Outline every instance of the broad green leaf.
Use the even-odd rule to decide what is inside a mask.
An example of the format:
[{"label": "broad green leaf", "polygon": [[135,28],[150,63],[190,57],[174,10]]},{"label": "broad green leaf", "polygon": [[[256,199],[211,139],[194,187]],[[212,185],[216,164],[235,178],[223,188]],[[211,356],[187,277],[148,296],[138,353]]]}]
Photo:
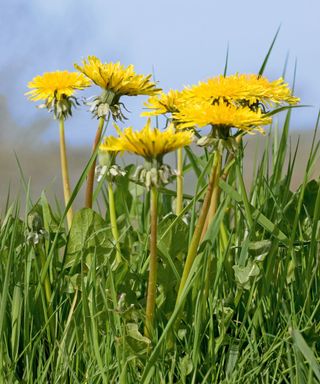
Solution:
[{"label": "broad green leaf", "polygon": [[252,278],[256,277],[260,274],[260,270],[258,266],[250,261],[249,261],[247,265],[243,267],[237,265],[233,266],[236,281],[239,286],[245,289],[250,289],[251,283]]},{"label": "broad green leaf", "polygon": [[151,344],[151,340],[141,334],[136,323],[127,323],[126,326],[126,342],[130,348],[134,353],[138,355],[147,353],[149,348]]},{"label": "broad green leaf", "polygon": [[119,216],[123,214],[127,214],[127,212],[130,212],[131,207],[133,199],[131,192],[130,194],[130,190],[132,187],[129,178],[130,174],[130,170],[134,167],[131,165],[125,168],[126,172],[126,176],[118,177],[115,184],[114,193],[115,203],[117,215]]},{"label": "broad green leaf", "polygon": [[79,263],[81,259],[82,254],[85,258],[85,262],[88,267],[90,267],[92,259],[95,255],[98,258],[96,262],[97,268],[102,262],[103,264],[105,258],[110,256],[110,253],[114,247],[113,243],[111,230],[102,217],[90,208],[84,208],[75,213],[70,231],[66,254],[65,267],[69,267],[74,265],[74,263]]},{"label": "broad green leaf", "polygon": [[[187,251],[188,233],[188,227],[186,223],[181,218],[177,219],[176,215],[172,214],[169,214],[159,223],[158,228],[158,241],[159,247],[166,247],[166,248],[173,259],[178,253]],[[174,225],[171,224],[175,221]],[[170,227],[169,231],[166,230]]]},{"label": "broad green leaf", "polygon": [[183,265],[183,255],[187,252],[188,240],[188,227],[180,216],[178,219],[174,214],[168,214],[160,223],[158,229],[158,247],[159,253],[162,257],[158,267],[158,282],[162,287],[161,293],[159,300],[162,305],[162,310],[167,313],[173,310],[176,298],[176,293],[174,288],[180,278]]},{"label": "broad green leaf", "polygon": [[44,192],[42,192],[40,201],[41,203],[44,225],[45,230],[49,232],[57,232],[59,228],[59,221],[55,216],[53,213],[51,208],[47,200],[46,196]]}]

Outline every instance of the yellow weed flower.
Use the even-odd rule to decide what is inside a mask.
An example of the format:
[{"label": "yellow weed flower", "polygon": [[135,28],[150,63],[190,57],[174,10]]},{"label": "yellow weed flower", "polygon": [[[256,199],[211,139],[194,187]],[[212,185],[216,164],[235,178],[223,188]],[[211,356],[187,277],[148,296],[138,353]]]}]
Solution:
[{"label": "yellow weed flower", "polygon": [[183,90],[182,92],[175,90],[169,90],[169,92],[167,93],[162,92],[158,95],[152,96],[143,105],[150,110],[142,113],[141,112],[141,116],[155,116],[163,114],[170,113],[179,112],[179,107],[184,103],[183,94]]},{"label": "yellow weed flower", "polygon": [[237,107],[234,105],[225,103],[221,98],[217,103],[213,104],[205,102],[194,104],[187,104],[177,113],[173,114],[173,116],[176,120],[181,121],[179,128],[187,128],[196,126],[200,128],[209,125],[225,128],[237,128],[241,130],[249,132],[255,130],[263,132],[261,126],[266,125],[271,123],[272,119],[263,114],[261,110],[253,111],[248,107]]},{"label": "yellow weed flower", "polygon": [[106,90],[114,92],[117,96],[128,95],[126,96],[149,95],[153,95],[160,91],[160,89],[156,88],[156,84],[150,81],[151,75],[140,75],[135,73],[133,64],[125,67],[118,62],[102,63],[96,56],[89,56],[87,60],[83,60],[82,66],[75,64],[75,68],[92,80],[95,84]]},{"label": "yellow weed flower", "polygon": [[246,101],[250,105],[261,102],[270,105],[287,103],[293,105],[299,103],[299,98],[293,96],[287,83],[285,83],[283,78],[274,81],[270,81],[264,77],[260,77],[255,74],[234,74],[236,75],[226,76],[226,77],[222,75],[212,78],[205,82],[199,82],[197,85],[187,88],[186,93],[190,99],[194,98],[213,101],[222,98],[227,101]]},{"label": "yellow weed flower", "polygon": [[99,150],[105,152],[112,152],[117,153],[119,150],[119,138],[117,138],[113,136],[107,136],[109,137],[105,137],[100,145]]},{"label": "yellow weed flower", "polygon": [[120,134],[118,138],[110,137],[100,146],[100,150],[111,151],[125,151],[139,155],[148,160],[156,159],[161,160],[163,156],[167,153],[191,144],[193,137],[193,132],[187,131],[175,132],[175,127],[171,124],[164,132],[156,128],[151,128],[151,122],[149,118],[147,123],[141,131],[137,132],[133,131],[132,127],[128,127]]},{"label": "yellow weed flower", "polygon": [[54,98],[59,101],[63,98],[67,98],[74,95],[76,90],[82,90],[85,88],[90,86],[91,84],[90,80],[85,77],[84,75],[77,72],[61,71],[57,71],[53,72],[47,72],[42,75],[37,76],[33,78],[33,80],[28,83],[28,88],[33,89],[25,94],[33,101],[43,100],[48,102],[52,102]]}]

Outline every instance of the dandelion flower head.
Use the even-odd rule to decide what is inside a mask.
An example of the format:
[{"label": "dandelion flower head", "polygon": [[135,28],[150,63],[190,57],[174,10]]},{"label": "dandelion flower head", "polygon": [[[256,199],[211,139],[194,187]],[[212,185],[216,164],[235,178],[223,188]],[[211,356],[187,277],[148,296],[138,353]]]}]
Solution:
[{"label": "dandelion flower head", "polygon": [[243,131],[249,132],[256,130],[263,132],[261,126],[266,125],[271,123],[272,119],[264,114],[263,114],[261,110],[254,111],[247,107],[240,107],[224,102],[222,98],[216,103],[212,104],[208,102],[203,102],[195,104],[192,103],[184,105],[180,112],[173,114],[173,118],[182,123],[179,126],[180,129],[194,127],[196,126],[200,128],[209,125],[226,128],[237,128]]},{"label": "dandelion flower head", "polygon": [[87,87],[91,86],[91,81],[82,74],[77,72],[61,71],[57,71],[53,72],[47,72],[42,75],[37,76],[33,78],[33,80],[28,83],[28,87],[32,90],[25,94],[33,101],[43,100],[50,103],[55,99],[55,100],[59,101],[64,98],[67,98],[74,95],[77,90],[82,90]]},{"label": "dandelion flower head", "polygon": [[194,98],[202,100],[218,100],[222,98],[226,101],[247,101],[248,106],[261,102],[270,105],[287,103],[293,105],[299,103],[299,98],[293,96],[287,83],[284,82],[283,78],[274,81],[270,81],[266,78],[255,74],[236,74],[224,77],[223,75],[211,78],[205,82],[199,82],[198,84],[186,89],[186,94],[190,99]]},{"label": "dandelion flower head", "polygon": [[74,64],[75,68],[81,72],[99,86],[105,90],[111,91],[117,95],[118,97],[124,95],[130,96],[145,95],[153,95],[160,91],[154,82],[150,81],[151,75],[144,75],[136,74],[133,65],[125,67],[118,62],[102,63],[96,56],[89,56],[87,60],[83,60],[82,65]]},{"label": "dandelion flower head", "polygon": [[174,126],[171,124],[164,132],[156,128],[151,128],[151,122],[149,118],[142,131],[133,131],[132,127],[128,127],[120,134],[118,138],[110,137],[100,146],[100,150],[111,151],[125,151],[139,155],[148,160],[157,159],[161,159],[165,154],[180,148],[191,144],[193,137],[193,133],[190,131],[186,131],[176,132]]},{"label": "dandelion flower head", "polygon": [[184,103],[183,92],[175,90],[169,90],[169,92],[167,93],[162,92],[158,95],[152,96],[143,104],[149,110],[142,113],[141,116],[155,116],[170,113],[174,113],[179,111],[179,107]]}]

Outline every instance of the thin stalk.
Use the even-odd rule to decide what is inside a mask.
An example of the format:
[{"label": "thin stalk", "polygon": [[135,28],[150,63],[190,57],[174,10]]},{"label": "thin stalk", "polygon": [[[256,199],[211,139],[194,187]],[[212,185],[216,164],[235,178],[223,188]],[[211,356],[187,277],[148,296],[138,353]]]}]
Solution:
[{"label": "thin stalk", "polygon": [[195,229],[190,243],[186,260],[183,272],[181,279],[177,297],[176,304],[179,302],[180,297],[182,293],[188,277],[195,258],[197,254],[197,251],[201,238],[202,231],[204,226],[207,214],[210,204],[216,177],[216,166],[217,156],[215,156],[214,162],[211,173],[205,197],[202,207]]},{"label": "thin stalk", "polygon": [[221,190],[219,186],[219,182],[221,171],[222,160],[222,156],[220,152],[216,151],[215,157],[216,155],[215,175],[213,191],[211,198],[210,205],[202,232],[201,236],[201,240],[203,239],[206,233],[208,228],[214,217],[217,210]]},{"label": "thin stalk", "polygon": [[112,182],[111,180],[108,180],[108,187],[109,207],[109,211],[111,227],[112,234],[116,243],[116,263],[117,265],[122,262],[122,258],[119,240],[119,234],[117,224],[114,195],[113,189]]},{"label": "thin stalk", "polygon": [[178,147],[177,152],[177,176],[176,180],[177,186],[177,190],[176,209],[176,215],[179,216],[183,208],[183,149]]},{"label": "thin stalk", "polygon": [[[62,116],[59,121],[60,139],[60,150],[61,168],[63,185],[65,204],[66,207],[70,199],[71,194],[69,174],[68,169],[68,165],[66,153],[65,135],[64,130],[64,120]],[[68,228],[70,229],[72,223],[73,217],[73,212],[71,207],[70,207],[67,213],[67,218]]]},{"label": "thin stalk", "polygon": [[[86,190],[85,195],[85,207],[88,208],[92,208],[93,198],[92,199],[93,193],[93,189],[95,172],[96,162],[96,158],[95,158],[90,169],[88,173],[87,180]],[[100,117],[99,122],[99,124],[96,133],[92,150],[92,153],[96,152],[97,147],[100,143],[102,133],[105,119],[103,118],[105,117]]]},{"label": "thin stalk", "polygon": [[[221,189],[219,186],[219,179],[223,179],[224,181],[227,179],[230,169],[233,164],[235,160],[235,154],[233,153],[229,153],[227,157],[227,162],[224,167],[223,171],[221,174],[222,160],[222,156],[220,155],[219,163],[216,167],[220,169],[219,171],[220,175],[217,181],[216,186],[214,189],[211,201],[203,231],[201,236],[201,240],[202,240],[206,233],[207,229],[211,222],[215,214],[217,209],[221,191]],[[240,135],[235,138],[235,140],[239,146],[241,144],[242,136]]]},{"label": "thin stalk", "polygon": [[158,198],[158,194],[157,189],[154,185],[151,189],[151,196],[150,219],[151,232],[150,241],[150,251],[149,268],[148,289],[147,293],[146,316],[146,320],[144,332],[146,336],[150,338],[152,334],[153,328],[153,324],[155,308],[156,291],[157,271],[157,230]]}]

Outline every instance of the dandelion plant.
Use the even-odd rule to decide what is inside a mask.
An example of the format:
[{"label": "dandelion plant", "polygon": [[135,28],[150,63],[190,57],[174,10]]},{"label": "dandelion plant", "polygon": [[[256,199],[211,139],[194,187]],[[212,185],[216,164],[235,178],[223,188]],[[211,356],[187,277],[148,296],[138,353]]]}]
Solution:
[{"label": "dandelion plant", "polygon": [[157,246],[158,198],[158,189],[163,183],[167,183],[170,175],[170,168],[163,164],[163,155],[192,143],[193,133],[189,131],[176,132],[172,123],[166,131],[161,131],[157,128],[151,128],[151,122],[149,118],[147,123],[141,131],[133,131],[131,127],[127,128],[120,134],[118,138],[109,137],[108,148],[118,151],[127,151],[142,156],[145,160],[145,166],[139,169],[138,177],[151,192],[150,211],[150,243],[149,272],[147,294],[145,329],[145,335],[149,337],[153,335],[153,326],[156,298],[157,276]]},{"label": "dandelion plant", "polygon": [[[92,84],[84,75],[76,72],[60,71],[56,71],[54,72],[47,72],[40,76],[36,76],[27,86],[32,90],[26,93],[32,101],[44,100],[44,104],[39,107],[46,108],[54,114],[54,118],[59,121],[61,169],[63,182],[65,205],[67,206],[70,200],[71,192],[67,159],[65,139],[64,124],[66,118],[72,115],[72,109],[77,102],[74,96],[75,90],[82,90]],[[67,212],[67,217],[68,227],[70,228],[73,216],[72,209],[71,206]]]},{"label": "dandelion plant", "polygon": [[[101,60],[94,56],[89,56],[87,60],[83,60],[82,65],[75,64],[75,68],[81,72],[90,79],[103,90],[101,95],[94,98],[89,104],[93,113],[99,120],[99,124],[96,133],[93,146],[92,153],[95,153],[100,143],[103,130],[104,122],[111,114],[114,120],[124,120],[125,116],[122,110],[123,103],[119,101],[122,96],[153,95],[161,90],[156,88],[156,84],[150,81],[151,75],[142,75],[136,74],[133,64],[125,67],[118,62],[101,63]],[[92,201],[94,178],[96,160],[94,160],[88,174],[85,201],[85,206],[92,209]]]}]

